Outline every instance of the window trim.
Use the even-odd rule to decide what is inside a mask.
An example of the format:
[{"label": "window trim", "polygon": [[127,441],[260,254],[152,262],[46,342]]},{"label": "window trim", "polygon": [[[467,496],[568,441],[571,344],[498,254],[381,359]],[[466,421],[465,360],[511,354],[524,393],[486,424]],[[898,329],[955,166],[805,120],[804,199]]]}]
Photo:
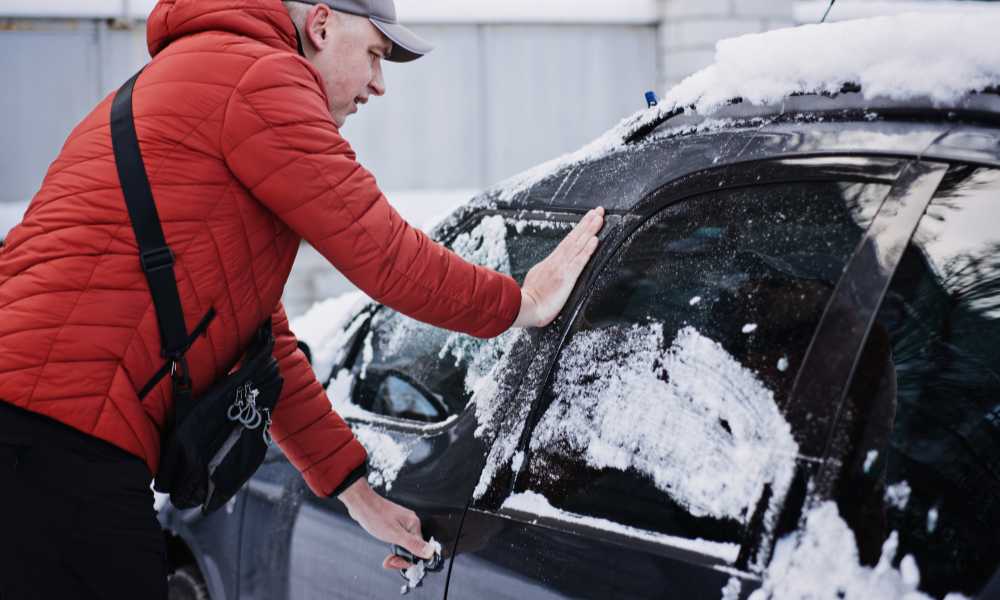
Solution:
[{"label": "window trim", "polygon": [[563,533],[567,533],[644,552],[672,560],[677,560],[710,568],[721,567],[732,571],[733,575],[747,581],[760,582],[760,577],[736,566],[736,559],[729,563],[720,556],[704,553],[672,543],[669,538],[686,539],[678,537],[633,527],[635,529],[652,534],[651,537],[662,537],[663,540],[645,539],[580,523],[571,522],[529,512],[506,508],[493,512],[470,506],[469,510],[493,517],[497,517],[525,525],[540,527]]}]

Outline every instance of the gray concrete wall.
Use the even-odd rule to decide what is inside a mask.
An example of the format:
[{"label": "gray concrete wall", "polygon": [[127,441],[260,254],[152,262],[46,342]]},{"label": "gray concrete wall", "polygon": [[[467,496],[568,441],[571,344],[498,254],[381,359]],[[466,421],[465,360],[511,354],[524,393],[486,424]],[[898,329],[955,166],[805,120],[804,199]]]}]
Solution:
[{"label": "gray concrete wall", "polygon": [[666,90],[687,76],[711,64],[713,60],[715,43],[721,39],[795,25],[795,0],[662,0],[662,23],[659,29],[659,47],[662,58],[660,89]]},{"label": "gray concrete wall", "polygon": [[[389,94],[373,100],[350,119],[343,132],[385,189],[481,188],[554,156],[576,149],[643,105],[642,92],[656,85],[656,28],[642,25],[456,24],[443,26],[421,25],[413,27],[438,45],[434,53],[412,64],[386,66]],[[104,20],[0,20],[0,131],[4,131],[0,152],[0,202],[27,202],[36,190],[47,168],[71,130],[102,96],[111,92],[147,60],[144,22],[118,29]]]}]

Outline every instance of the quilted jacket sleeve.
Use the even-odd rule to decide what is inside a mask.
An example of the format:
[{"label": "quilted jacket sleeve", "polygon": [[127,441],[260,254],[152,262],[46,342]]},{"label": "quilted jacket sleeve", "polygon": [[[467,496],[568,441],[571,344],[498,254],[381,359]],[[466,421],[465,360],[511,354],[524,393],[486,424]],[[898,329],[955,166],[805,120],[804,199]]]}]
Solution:
[{"label": "quilted jacket sleeve", "polygon": [[466,262],[405,222],[380,191],[373,176],[361,166],[331,118],[318,76],[305,60],[291,53],[279,52],[256,61],[239,82],[226,109],[222,146],[229,168],[256,197],[329,260],[343,274],[374,299],[422,322],[479,337],[495,337],[509,328],[519,312],[521,296],[518,284],[510,277]]},{"label": "quilted jacket sleeve", "polygon": [[300,471],[311,490],[319,496],[330,496],[342,490],[343,484],[357,479],[365,470],[366,452],[343,419],[332,409],[324,390],[317,380],[304,354],[298,347],[296,339],[290,330],[287,317],[280,302],[272,317],[272,326],[275,339],[274,355],[279,364],[284,383],[281,395],[273,416],[271,430],[273,438],[296,468]]}]

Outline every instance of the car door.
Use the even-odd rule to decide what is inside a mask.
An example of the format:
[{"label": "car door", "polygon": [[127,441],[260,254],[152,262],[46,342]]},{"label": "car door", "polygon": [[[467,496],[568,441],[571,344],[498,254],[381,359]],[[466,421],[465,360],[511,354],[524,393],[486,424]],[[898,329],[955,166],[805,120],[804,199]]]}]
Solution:
[{"label": "car door", "polygon": [[757,585],[747,537],[773,528],[798,462],[818,459],[799,456],[794,434],[784,417],[784,406],[814,332],[844,266],[886,196],[898,170],[896,161],[871,161],[880,178],[865,177],[868,158],[827,158],[773,162],[717,171],[669,186],[635,210],[639,223],[590,280],[531,413],[528,432],[514,441],[516,449],[474,500],[463,525],[449,585],[449,598],[661,598],[742,597]]},{"label": "car door", "polygon": [[[342,345],[327,387],[333,407],[345,418],[368,451],[369,483],[385,496],[418,512],[426,538],[436,538],[449,558],[470,495],[481,474],[484,458],[482,443],[477,439],[476,396],[488,395],[489,379],[501,363],[509,363],[512,347],[520,357],[530,356],[530,340],[519,338],[516,330],[486,341],[422,324],[385,307],[370,305],[358,311],[336,343]],[[340,501],[312,496],[288,463],[278,458],[265,465],[249,484],[244,531],[243,589],[245,597],[305,599],[316,598],[382,598],[400,593],[405,581],[398,572],[383,571],[380,564],[391,548],[368,535],[349,517]],[[485,211],[464,220],[449,237],[448,247],[469,260],[512,275],[520,284],[528,269],[552,251],[579,216]],[[417,598],[444,598],[446,573],[427,573],[420,586],[407,592]],[[315,354],[330,354],[327,348]]]},{"label": "car door", "polygon": [[1000,567],[1000,410],[1000,229],[1000,169],[957,164],[950,166],[898,262],[855,371],[835,438],[846,440],[847,451],[836,457],[841,465],[833,491],[837,511],[852,534],[861,565],[871,568],[880,563],[908,569],[921,591],[938,598],[955,591],[971,598],[980,593]]}]

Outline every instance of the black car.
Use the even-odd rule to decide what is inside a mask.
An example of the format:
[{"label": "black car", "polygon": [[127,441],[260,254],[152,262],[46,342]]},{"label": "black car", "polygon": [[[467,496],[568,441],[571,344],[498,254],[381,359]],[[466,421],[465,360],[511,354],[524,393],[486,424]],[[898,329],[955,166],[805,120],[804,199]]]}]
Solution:
[{"label": "black car", "polygon": [[[579,156],[475,198],[434,230],[435,237],[460,253],[521,279],[590,207],[607,207],[602,242],[560,317],[546,329],[511,331],[493,340],[479,340],[418,324],[383,306],[361,304],[342,319],[343,328],[311,350],[334,403],[370,450],[371,482],[393,500],[414,509],[444,550],[445,565],[408,593],[416,598],[745,598],[773,574],[766,565],[824,509],[852,532],[843,560],[872,568],[881,558],[906,581],[937,598],[951,591],[985,599],[1000,593],[1000,124],[1000,95],[972,94],[945,106],[919,102],[871,101],[848,89],[839,95],[795,95],[778,107],[734,103],[708,118],[678,113],[634,119],[616,130],[617,139],[592,156]],[[207,517],[166,506],[161,512],[173,565],[185,581],[203,577],[211,599],[396,598],[406,581],[378,567],[389,549],[360,530],[337,500],[316,498],[276,447],[262,468],[230,505]]]}]

